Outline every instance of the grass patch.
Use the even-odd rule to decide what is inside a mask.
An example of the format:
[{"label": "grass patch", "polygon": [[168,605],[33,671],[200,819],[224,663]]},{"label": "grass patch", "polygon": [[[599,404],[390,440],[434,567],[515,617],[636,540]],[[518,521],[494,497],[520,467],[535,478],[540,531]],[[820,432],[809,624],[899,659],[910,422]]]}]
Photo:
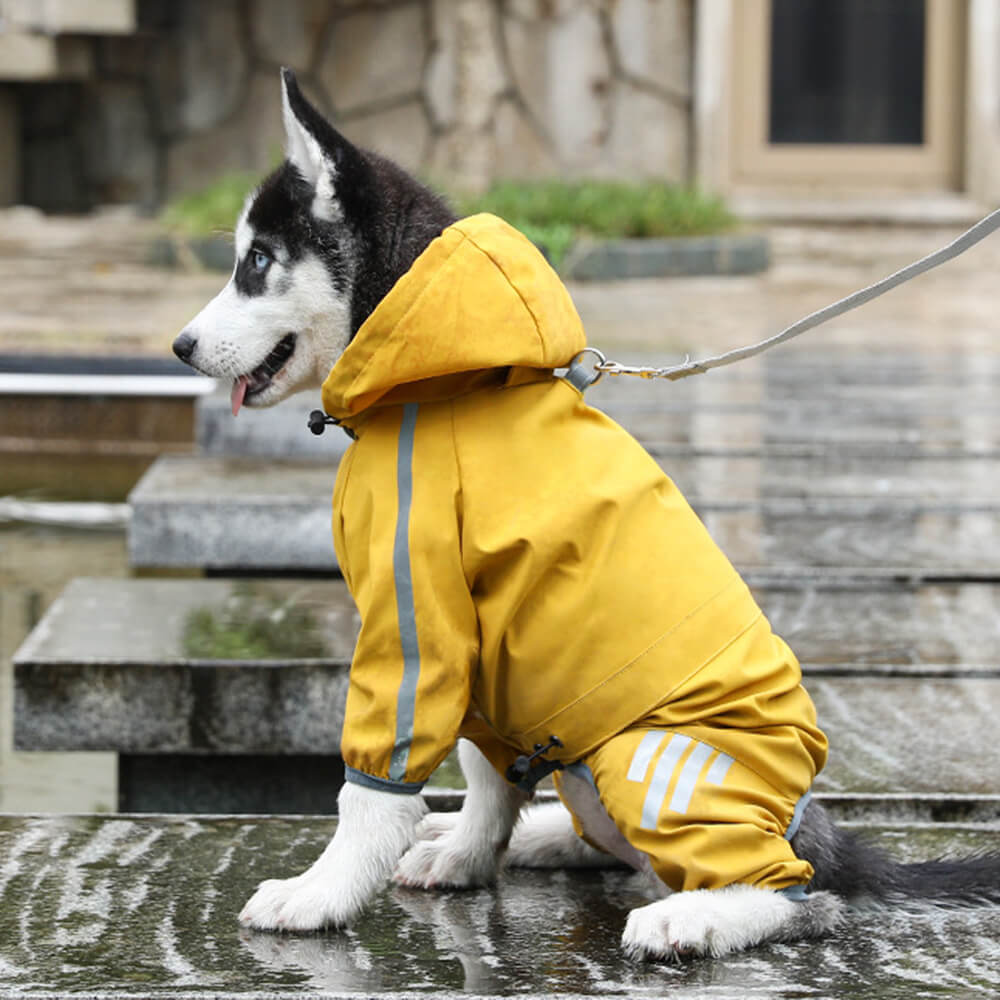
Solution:
[{"label": "grass patch", "polygon": [[609,239],[692,236],[718,233],[732,228],[736,222],[721,199],[695,190],[657,182],[633,183],[618,181],[585,180],[573,182],[552,180],[535,182],[499,181],[482,195],[455,198],[456,206],[462,215],[485,211],[502,217],[546,249],[554,263],[559,264],[577,236],[586,236]]},{"label": "grass patch", "polygon": [[[666,183],[587,180],[573,182],[550,180],[529,182],[501,181],[480,195],[452,195],[450,199],[459,217],[487,211],[502,217],[543,248],[557,267],[576,239],[582,236],[610,239],[618,238],[671,237],[713,234],[731,229],[736,223],[720,198]],[[232,230],[247,194],[260,179],[256,173],[228,173],[201,190],[169,202],[161,216],[167,227],[192,238]]]},{"label": "grass patch", "polygon": [[203,608],[192,612],[185,622],[182,643],[185,656],[194,659],[247,660],[292,659],[322,657],[328,654],[317,621],[309,611],[290,600],[280,601],[272,596],[258,593],[251,584],[239,584],[223,607],[217,609]]},{"label": "grass patch", "polygon": [[247,195],[260,180],[259,174],[247,172],[236,172],[223,175],[206,187],[168,202],[161,215],[162,221],[170,228],[186,236],[201,237],[221,232],[232,232]]}]

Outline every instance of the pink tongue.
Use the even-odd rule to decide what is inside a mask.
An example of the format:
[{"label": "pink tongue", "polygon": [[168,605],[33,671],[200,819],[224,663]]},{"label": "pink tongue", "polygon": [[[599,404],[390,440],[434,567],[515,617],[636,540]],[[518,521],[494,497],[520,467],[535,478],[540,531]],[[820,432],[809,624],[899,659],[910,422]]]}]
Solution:
[{"label": "pink tongue", "polygon": [[234,381],[231,393],[231,404],[233,417],[236,417],[243,403],[249,382],[249,378],[245,375],[239,377]]}]

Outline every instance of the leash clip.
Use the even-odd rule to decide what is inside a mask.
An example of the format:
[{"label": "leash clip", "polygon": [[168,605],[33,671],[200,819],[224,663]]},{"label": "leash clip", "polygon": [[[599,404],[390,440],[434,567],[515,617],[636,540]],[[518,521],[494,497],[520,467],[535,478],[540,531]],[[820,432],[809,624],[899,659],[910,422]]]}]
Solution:
[{"label": "leash clip", "polygon": [[533,766],[533,762],[553,748],[562,748],[563,744],[555,735],[550,735],[549,743],[545,745],[537,742],[534,746],[534,752],[529,755],[519,755],[506,771],[506,778],[509,782],[525,792],[532,792],[535,785],[545,777],[554,771],[564,769],[565,765],[558,761],[542,760]]}]

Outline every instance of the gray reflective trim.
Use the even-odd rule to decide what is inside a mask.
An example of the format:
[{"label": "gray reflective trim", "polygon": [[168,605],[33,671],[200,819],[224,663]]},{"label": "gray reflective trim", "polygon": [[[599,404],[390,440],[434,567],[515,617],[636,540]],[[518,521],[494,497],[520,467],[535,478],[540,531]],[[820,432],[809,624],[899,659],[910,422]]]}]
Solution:
[{"label": "gray reflective trim", "polygon": [[423,782],[416,783],[395,781],[374,776],[347,766],[345,770],[345,780],[349,782],[373,789],[400,794],[418,794],[423,788]]},{"label": "gray reflective trim", "polygon": [[686,813],[696,786],[698,778],[705,763],[714,752],[714,748],[699,742],[694,748],[681,770],[669,807],[670,810],[681,814]]},{"label": "gray reflective trim", "polygon": [[730,768],[733,763],[733,758],[726,754],[720,751],[718,756],[712,763],[706,776],[706,781],[711,784],[716,785],[720,785],[723,781]]},{"label": "gray reflective trim", "polygon": [[664,731],[653,730],[646,733],[634,752],[627,774],[627,780],[640,783],[645,780],[650,762],[664,735]]},{"label": "gray reflective trim", "polygon": [[795,835],[801,823],[804,812],[811,798],[811,789],[801,797],[796,805],[791,821],[785,835],[785,839],[790,841]]},{"label": "gray reflective trim", "polygon": [[398,444],[397,475],[397,517],[393,556],[393,563],[399,632],[403,657],[403,674],[400,684],[397,701],[395,742],[389,769],[390,780],[399,781],[405,777],[413,734],[416,691],[420,672],[420,657],[415,618],[415,608],[410,560],[409,529],[413,487],[412,464],[418,404],[411,403],[404,406]]},{"label": "gray reflective trim", "polygon": [[671,779],[676,766],[687,747],[692,741],[690,737],[674,733],[661,755],[654,769],[653,776],[644,803],[640,826],[641,829],[656,830],[658,817]]}]

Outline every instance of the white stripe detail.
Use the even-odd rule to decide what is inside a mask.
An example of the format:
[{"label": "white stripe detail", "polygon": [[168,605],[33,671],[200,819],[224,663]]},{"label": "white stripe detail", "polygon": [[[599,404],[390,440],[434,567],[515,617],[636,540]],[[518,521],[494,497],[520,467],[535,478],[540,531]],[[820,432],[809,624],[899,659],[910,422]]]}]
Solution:
[{"label": "white stripe detail", "polygon": [[652,730],[645,734],[635,751],[627,773],[627,780],[640,783],[645,781],[649,765],[664,736],[664,731]]},{"label": "white stripe detail", "polygon": [[669,807],[671,811],[683,814],[687,812],[698,778],[705,763],[714,752],[714,748],[702,743],[697,743],[681,770]]},{"label": "white stripe detail", "polygon": [[720,786],[734,761],[730,756],[720,751],[718,756],[712,763],[706,776],[706,781],[711,784]]},{"label": "white stripe detail", "polygon": [[674,771],[679,761],[692,739],[686,735],[674,733],[665,747],[656,765],[644,803],[640,825],[640,829],[656,830],[659,813]]}]

